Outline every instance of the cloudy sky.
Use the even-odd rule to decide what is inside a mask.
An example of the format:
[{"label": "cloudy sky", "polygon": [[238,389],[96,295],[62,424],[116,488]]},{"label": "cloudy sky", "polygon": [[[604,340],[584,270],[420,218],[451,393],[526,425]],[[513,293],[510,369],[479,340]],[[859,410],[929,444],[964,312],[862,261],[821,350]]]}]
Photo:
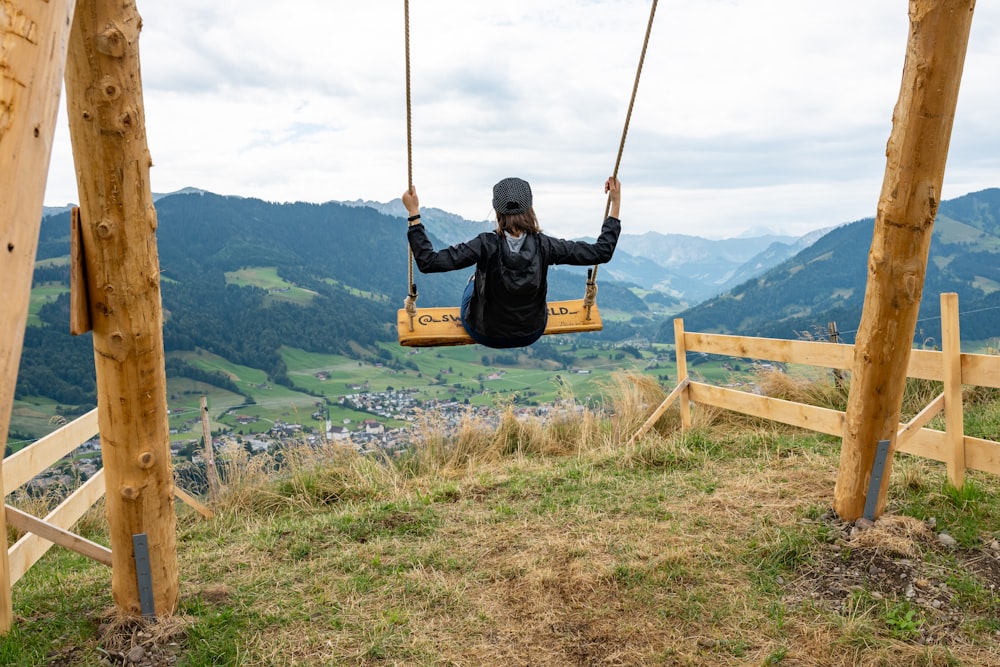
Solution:
[{"label": "cloudy sky", "polygon": [[[874,215],[885,166],[885,149],[899,88],[908,31],[907,0],[665,0],[659,4],[619,173],[623,183],[623,226],[626,233],[654,231],[722,238],[763,229],[798,234]],[[407,186],[403,1],[289,0],[279,3],[250,0],[137,0],[144,23],[140,46],[148,141],[154,161],[151,177],[154,192],[170,192],[187,186],[274,201],[392,200]],[[490,190],[497,179],[516,174],[531,181],[543,229],[562,236],[595,235],[605,210],[604,180],[614,168],[652,0],[507,0],[501,3],[460,0],[413,0],[410,4],[413,176],[423,205],[445,209],[476,221],[491,217]],[[995,83],[1000,66],[1000,2],[980,2],[976,7],[942,198],[1000,185],[1000,91]],[[45,203],[54,206],[77,201],[65,116],[57,132]]]}]

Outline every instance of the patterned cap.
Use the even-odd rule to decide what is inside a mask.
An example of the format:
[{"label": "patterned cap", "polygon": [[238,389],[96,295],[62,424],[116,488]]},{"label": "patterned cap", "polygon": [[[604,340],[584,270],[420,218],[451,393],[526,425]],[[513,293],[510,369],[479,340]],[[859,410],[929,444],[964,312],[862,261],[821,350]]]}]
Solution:
[{"label": "patterned cap", "polygon": [[510,177],[502,180],[493,187],[493,207],[498,214],[516,214],[526,212],[532,205],[532,192],[529,184],[520,178]]}]

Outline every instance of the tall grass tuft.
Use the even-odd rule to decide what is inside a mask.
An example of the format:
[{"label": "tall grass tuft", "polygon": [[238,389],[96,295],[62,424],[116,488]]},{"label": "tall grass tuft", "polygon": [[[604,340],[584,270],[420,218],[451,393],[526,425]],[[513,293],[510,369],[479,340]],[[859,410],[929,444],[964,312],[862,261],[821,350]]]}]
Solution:
[{"label": "tall grass tuft", "polygon": [[[469,413],[456,423],[437,411],[426,412],[409,428],[407,445],[400,452],[369,454],[332,444],[314,446],[293,442],[270,454],[250,456],[244,449],[235,446],[224,448],[217,457],[224,488],[219,504],[239,512],[274,513],[289,507],[318,509],[339,503],[397,497],[413,488],[412,481],[456,481],[510,458],[589,455],[632,468],[667,470],[691,469],[713,458],[738,456],[781,457],[784,450],[796,447],[793,434],[801,430],[772,421],[697,404],[692,406],[693,428],[681,433],[679,406],[671,405],[646,434],[625,451],[623,447],[667,396],[667,390],[649,376],[629,373],[615,374],[602,393],[605,402],[596,408],[580,405],[566,394],[542,417],[525,415],[511,402],[498,404],[490,417]],[[757,391],[771,397],[838,410],[846,408],[847,387],[830,377],[802,378],[776,370],[761,369],[752,381]],[[902,460],[896,471],[904,489],[917,491],[937,485],[934,477],[924,463]],[[907,385],[908,408],[916,412],[940,392],[940,383],[910,380]],[[976,431],[994,430],[1000,421],[1000,409],[995,409]],[[983,396],[985,402],[994,395],[987,391]]]},{"label": "tall grass tuft", "polygon": [[774,398],[842,411],[846,409],[848,389],[847,383],[836,383],[832,377],[816,378],[797,377],[776,369],[763,369],[756,374],[756,383],[761,394]]},{"label": "tall grass tuft", "polygon": [[[629,441],[666,397],[667,393],[652,377],[643,374],[627,373],[613,374],[611,381],[604,389],[610,408],[612,419],[610,439],[614,443],[623,443]],[[674,405],[653,425],[653,430],[663,434],[677,429],[680,423],[678,407]]]},{"label": "tall grass tuft", "polygon": [[469,416],[463,417],[457,425],[451,426],[442,416],[435,413],[423,413],[410,430],[412,440],[408,448],[393,464],[407,477],[430,476],[449,478],[463,475],[479,466],[496,462],[500,456],[495,435],[495,429],[483,420]]},{"label": "tall grass tuft", "polygon": [[697,434],[701,432],[697,430],[684,435],[679,431],[667,435],[653,429],[626,451],[615,456],[620,459],[620,465],[629,468],[656,470],[673,470],[694,468],[703,458],[691,446],[693,441],[697,447]]},{"label": "tall grass tuft", "polygon": [[224,482],[218,505],[236,512],[247,511],[269,515],[289,507],[318,508],[344,501],[369,499],[391,494],[396,487],[397,475],[394,467],[383,463],[379,458],[362,455],[355,450],[333,443],[310,445],[302,443],[288,443],[274,453],[250,456],[244,448],[235,445],[222,447],[217,457],[220,477]]},{"label": "tall grass tuft", "polygon": [[905,383],[901,406],[901,417],[903,421],[909,421],[939,395],[943,392],[943,383],[939,381],[928,380],[915,378],[907,378]]},{"label": "tall grass tuft", "polygon": [[[38,518],[43,518],[65,500],[70,492],[66,489],[60,486],[55,488],[51,488],[41,493],[26,493],[22,489],[10,495],[7,500],[8,504],[26,513]],[[107,535],[107,522],[104,509],[104,502],[103,497],[77,521],[73,529],[77,533],[89,539],[99,539]],[[12,545],[26,534],[9,523],[7,523],[7,535],[8,545]]]},{"label": "tall grass tuft", "polygon": [[572,399],[565,398],[553,407],[544,423],[548,441],[548,449],[542,453],[555,454],[576,454],[606,447],[610,442],[607,431],[602,424],[605,420],[603,413],[576,404]]},{"label": "tall grass tuft", "polygon": [[452,478],[462,476],[482,466],[493,464],[506,457],[533,455],[567,455],[600,445],[602,432],[599,415],[568,400],[562,400],[544,418],[519,414],[513,405],[500,405],[502,410],[495,424],[482,417],[466,416],[456,425],[449,424],[442,416],[423,414],[411,431],[412,441],[404,454],[391,463],[406,478],[425,476]]}]

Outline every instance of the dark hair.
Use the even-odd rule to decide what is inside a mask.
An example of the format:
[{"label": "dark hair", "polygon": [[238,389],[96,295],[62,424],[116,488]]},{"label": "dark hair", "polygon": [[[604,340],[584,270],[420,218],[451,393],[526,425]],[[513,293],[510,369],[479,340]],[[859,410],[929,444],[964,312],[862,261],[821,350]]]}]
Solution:
[{"label": "dark hair", "polygon": [[503,234],[511,233],[517,237],[525,233],[539,233],[541,230],[535,213],[533,207],[529,207],[526,211],[514,214],[506,214],[497,212],[497,231]]}]

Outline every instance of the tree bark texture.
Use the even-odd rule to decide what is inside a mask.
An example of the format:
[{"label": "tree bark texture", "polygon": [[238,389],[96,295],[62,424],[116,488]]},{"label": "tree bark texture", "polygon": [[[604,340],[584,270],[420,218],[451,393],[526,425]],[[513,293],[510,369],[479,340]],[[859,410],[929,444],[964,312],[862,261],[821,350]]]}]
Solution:
[{"label": "tree bark texture", "polygon": [[157,219],[149,183],[151,160],[146,141],[138,43],[142,24],[134,0],[79,0],[70,39],[66,81],[68,114],[80,197],[82,240],[95,358],[102,454],[106,476],[106,502],[113,556],[112,592],[118,612],[135,616],[141,612],[131,536],[144,532],[148,538],[156,615],[174,613],[178,597],[178,573],[176,557],[176,523],[166,395],[159,268],[156,240]]},{"label": "tree bark texture", "polygon": [[[74,5],[73,0],[53,0],[49,2],[0,0],[0,288],[4,292],[0,302],[0,453],[5,451],[15,388],[27,320],[31,286],[47,177],[57,117],[68,40]],[[12,623],[12,608],[5,513],[0,506],[0,634],[10,631]],[[5,497],[2,478],[0,473],[0,497]]]},{"label": "tree bark texture", "polygon": [[[894,448],[906,375],[923,288],[934,220],[937,212],[975,2],[971,0],[909,0],[910,29],[899,97],[893,115],[893,125],[886,152],[887,162],[868,262],[868,278],[863,311],[856,342],[834,508],[844,520],[853,520],[862,516],[878,440],[889,440]],[[890,455],[879,492],[876,515],[883,513],[891,468]]]}]

